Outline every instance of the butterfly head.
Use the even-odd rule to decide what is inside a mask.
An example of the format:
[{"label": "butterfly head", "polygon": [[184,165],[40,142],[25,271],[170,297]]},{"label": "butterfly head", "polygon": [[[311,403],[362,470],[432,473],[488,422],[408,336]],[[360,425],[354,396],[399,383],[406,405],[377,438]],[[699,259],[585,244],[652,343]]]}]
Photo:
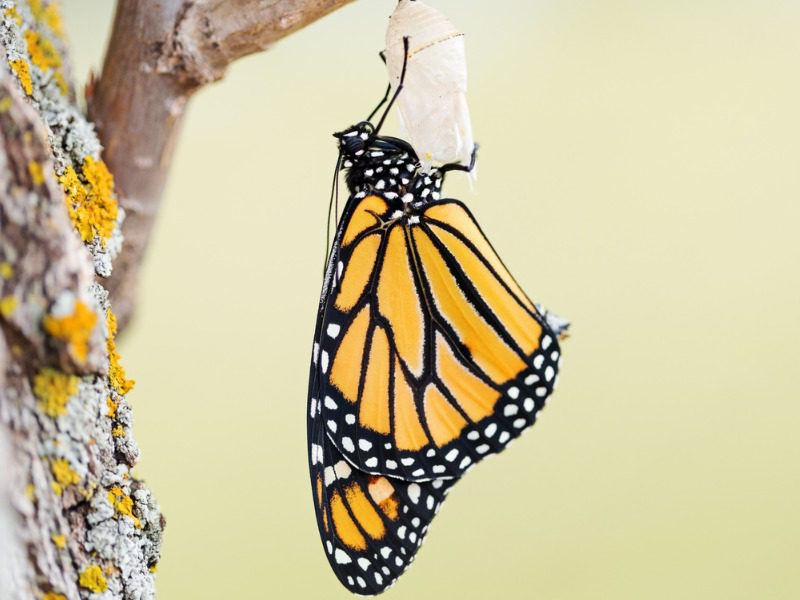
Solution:
[{"label": "butterfly head", "polygon": [[345,160],[356,161],[365,154],[370,141],[374,136],[374,127],[369,121],[363,121],[340,132],[334,133],[334,137],[338,138],[339,149]]}]

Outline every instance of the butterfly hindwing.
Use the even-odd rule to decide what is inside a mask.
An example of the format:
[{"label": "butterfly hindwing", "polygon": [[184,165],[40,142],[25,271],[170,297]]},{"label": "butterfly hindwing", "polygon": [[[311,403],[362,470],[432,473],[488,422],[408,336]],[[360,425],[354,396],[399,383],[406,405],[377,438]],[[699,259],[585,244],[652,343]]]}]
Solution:
[{"label": "butterfly hindwing", "polygon": [[343,585],[353,592],[360,594],[377,594],[389,587],[412,562],[426,535],[430,522],[438,511],[453,481],[443,480],[416,483],[378,475],[371,475],[356,468],[339,452],[321,426],[316,426],[326,415],[323,407],[315,404],[312,409],[316,414],[311,418],[310,443],[311,478],[319,530],[330,565]]}]

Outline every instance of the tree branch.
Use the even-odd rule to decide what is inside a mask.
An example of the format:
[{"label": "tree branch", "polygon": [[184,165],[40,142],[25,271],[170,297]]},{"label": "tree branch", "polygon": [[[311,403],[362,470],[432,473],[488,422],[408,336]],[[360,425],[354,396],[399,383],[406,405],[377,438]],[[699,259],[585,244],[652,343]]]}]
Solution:
[{"label": "tree branch", "polygon": [[104,148],[104,159],[114,174],[122,205],[128,214],[123,229],[125,244],[108,285],[121,327],[129,320],[134,306],[138,271],[161,200],[186,104],[196,90],[223,77],[226,67],[239,58],[262,50],[352,0],[202,0],[196,1],[170,0],[154,3],[144,0],[118,1],[113,30],[102,73],[88,105]]},{"label": "tree branch", "polygon": [[80,112],[65,77],[67,61],[56,4],[51,1],[3,2],[0,37],[0,444],[4,444],[0,474],[0,598],[14,600],[37,598],[76,600],[95,594],[128,600],[146,600],[154,597],[154,567],[159,558],[163,521],[151,492],[130,474],[139,454],[131,432],[132,416],[126,396],[133,383],[125,377],[114,342],[115,323],[105,291],[96,278],[109,274],[120,243],[119,228],[123,215],[116,205],[111,177],[99,157],[100,146],[91,126]]}]

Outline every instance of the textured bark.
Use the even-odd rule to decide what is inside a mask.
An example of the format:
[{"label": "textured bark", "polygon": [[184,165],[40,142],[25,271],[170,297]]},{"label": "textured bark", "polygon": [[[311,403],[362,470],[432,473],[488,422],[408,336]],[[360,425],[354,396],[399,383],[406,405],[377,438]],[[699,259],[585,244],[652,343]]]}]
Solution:
[{"label": "textured bark", "polygon": [[166,0],[156,3],[140,0],[118,1],[113,31],[102,73],[89,103],[90,115],[94,121],[105,149],[104,157],[115,176],[127,217],[123,229],[126,243],[108,285],[122,328],[128,321],[134,307],[137,275],[158,210],[185,108],[190,97],[199,88],[222,78],[227,66],[236,59],[261,50],[352,0]]},{"label": "textured bark", "polygon": [[163,521],[150,491],[130,474],[139,452],[131,435],[131,413],[125,397],[132,384],[124,376],[114,344],[114,317],[100,280],[109,273],[121,243],[120,226],[125,214],[117,210],[112,181],[100,159],[100,147],[92,128],[77,108],[66,78],[66,56],[58,16],[50,3],[2,0],[0,30],[0,271],[0,453],[0,513],[1,597],[5,599],[152,598],[154,594],[153,568],[159,557]]},{"label": "textured bark", "polygon": [[[79,110],[69,80],[68,60],[56,0],[0,0],[0,596],[1,600],[149,599],[155,596],[154,574],[159,555],[164,521],[149,489],[130,473],[138,457],[126,395],[133,384],[122,369],[114,340],[117,326],[107,290],[109,282],[126,321],[133,308],[133,284],[159,204],[186,102],[195,90],[220,78],[230,61],[262,49],[350,0],[208,0],[204,2],[120,0],[104,70],[90,103],[106,144],[105,157],[115,175],[117,187],[101,157],[101,147],[93,126]],[[124,223],[128,249],[121,254]]]}]

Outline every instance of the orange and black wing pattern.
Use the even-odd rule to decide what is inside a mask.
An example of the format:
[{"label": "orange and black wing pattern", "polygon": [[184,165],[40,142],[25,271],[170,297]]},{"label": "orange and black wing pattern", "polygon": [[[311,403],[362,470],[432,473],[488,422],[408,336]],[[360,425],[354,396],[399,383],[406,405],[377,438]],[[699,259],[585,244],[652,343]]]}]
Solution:
[{"label": "orange and black wing pattern", "polygon": [[[311,478],[318,525],[328,561],[342,584],[352,592],[363,595],[378,594],[394,583],[411,563],[424,539],[433,516],[438,512],[446,494],[455,481],[410,482],[390,477],[365,473],[348,462],[330,441],[322,427],[312,429],[311,436],[316,439],[310,445]],[[318,417],[321,407],[316,406]]]},{"label": "orange and black wing pattern", "polygon": [[558,337],[569,324],[539,309],[519,287],[466,207],[459,201],[439,198],[446,167],[423,174],[411,147],[400,139],[374,136],[368,123],[339,134],[350,195],[334,240],[324,280],[313,349],[308,400],[308,433],[311,482],[320,534],[331,566],[343,585],[357,594],[378,594],[392,584],[412,561],[449,488],[483,457],[500,452],[534,422],[556,385],[561,359]]},{"label": "orange and black wing pattern", "polygon": [[369,195],[358,201],[343,228],[321,321],[324,325],[316,349],[319,382],[312,400],[322,404],[327,434],[349,462],[368,473],[393,475],[411,481],[458,477],[487,454],[499,451],[531,424],[556,382],[560,353],[557,337],[503,265],[464,205],[451,199],[432,202],[414,219],[394,217],[392,203],[377,195]]}]

